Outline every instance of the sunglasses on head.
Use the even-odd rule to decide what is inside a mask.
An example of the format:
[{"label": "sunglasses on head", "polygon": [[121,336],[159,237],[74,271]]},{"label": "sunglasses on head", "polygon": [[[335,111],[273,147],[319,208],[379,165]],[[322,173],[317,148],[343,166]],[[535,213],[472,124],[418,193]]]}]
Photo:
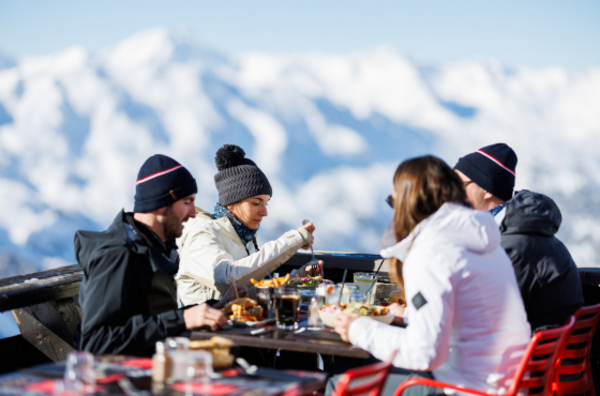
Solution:
[{"label": "sunglasses on head", "polygon": [[393,210],[394,206],[394,199],[392,195],[389,195],[385,200],[385,201]]}]

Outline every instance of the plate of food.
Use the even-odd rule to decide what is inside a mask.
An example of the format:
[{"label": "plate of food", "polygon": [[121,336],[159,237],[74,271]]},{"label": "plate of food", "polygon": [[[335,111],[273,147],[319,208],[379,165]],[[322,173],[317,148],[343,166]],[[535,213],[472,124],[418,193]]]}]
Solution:
[{"label": "plate of food", "polygon": [[340,304],[335,305],[331,304],[328,304],[319,310],[319,315],[324,324],[329,327],[334,327],[335,318],[341,311],[357,314],[361,316],[367,316],[374,320],[387,324],[391,324],[394,318],[394,313],[388,307],[375,306],[367,304],[357,304],[353,303],[348,305]]},{"label": "plate of food", "polygon": [[276,288],[285,285],[288,281],[291,275],[287,274],[283,277],[281,277],[273,278],[273,280],[269,279],[261,279],[263,280],[258,281],[252,278],[250,280],[253,285],[258,288],[271,288],[275,287]]},{"label": "plate of food", "polygon": [[312,277],[309,276],[305,277],[301,277],[297,274],[295,277],[291,277],[287,282],[288,285],[295,286],[301,289],[315,289],[321,284],[333,284],[333,282],[329,280],[324,279],[320,276]]},{"label": "plate of food", "polygon": [[228,318],[231,324],[234,325],[246,327],[251,326],[257,326],[262,324],[266,324],[274,319],[267,319],[262,315],[265,313],[263,307],[254,300],[249,298],[240,298],[230,302],[223,310],[224,313]]}]

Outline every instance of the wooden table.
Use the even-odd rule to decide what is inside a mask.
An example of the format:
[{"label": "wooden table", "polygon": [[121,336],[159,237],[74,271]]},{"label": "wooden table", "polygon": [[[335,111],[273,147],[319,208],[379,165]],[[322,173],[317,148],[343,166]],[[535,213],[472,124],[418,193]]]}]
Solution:
[{"label": "wooden table", "polygon": [[229,339],[241,346],[271,349],[278,349],[290,351],[309,353],[319,353],[323,355],[331,355],[366,359],[370,357],[370,354],[364,350],[353,346],[341,340],[340,336],[332,331],[326,331],[312,332],[308,330],[298,334],[291,332],[274,329],[273,326],[266,327],[265,334],[251,335],[249,332],[256,329],[249,330],[245,328],[232,327],[233,328],[216,331],[195,331],[191,333],[190,340],[203,340],[211,338],[213,336],[221,336]]}]

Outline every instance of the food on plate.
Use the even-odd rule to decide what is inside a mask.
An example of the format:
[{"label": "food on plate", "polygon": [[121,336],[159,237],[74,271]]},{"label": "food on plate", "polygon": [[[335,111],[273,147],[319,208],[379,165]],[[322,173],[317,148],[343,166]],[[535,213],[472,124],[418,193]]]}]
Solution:
[{"label": "food on plate", "polygon": [[231,366],[234,360],[234,356],[230,352],[230,348],[234,346],[234,342],[224,337],[214,336],[208,340],[198,340],[190,341],[189,346],[190,350],[205,350],[211,353],[213,357],[213,368],[225,368]]},{"label": "food on plate", "polygon": [[229,303],[223,310],[225,315],[228,315],[230,320],[241,321],[258,321],[263,320],[262,313],[263,315],[263,309],[256,301],[249,298],[239,298]]},{"label": "food on plate", "polygon": [[287,283],[288,285],[303,286],[316,286],[323,282],[323,278],[321,276],[311,277],[309,276],[305,277],[301,277],[297,274],[296,277],[289,279]]},{"label": "food on plate", "polygon": [[290,277],[289,273],[285,277],[273,278],[273,282],[269,279],[263,279],[259,281],[257,281],[253,278],[250,280],[253,285],[257,287],[279,287],[285,285],[288,281]]},{"label": "food on plate", "polygon": [[401,305],[406,303],[404,292],[403,290],[398,290],[391,293],[390,294],[390,303],[396,303],[401,304]]},{"label": "food on plate", "polygon": [[360,315],[361,316],[387,316],[390,312],[389,308],[380,306],[376,306],[365,304],[355,303],[351,303],[343,310],[346,312]]}]

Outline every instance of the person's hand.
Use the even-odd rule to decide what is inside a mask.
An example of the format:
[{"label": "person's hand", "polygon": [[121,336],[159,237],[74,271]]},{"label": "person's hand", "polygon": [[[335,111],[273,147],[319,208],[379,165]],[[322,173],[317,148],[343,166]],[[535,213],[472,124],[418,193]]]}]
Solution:
[{"label": "person's hand", "polygon": [[205,326],[208,326],[213,331],[226,324],[227,321],[222,311],[211,307],[208,304],[204,303],[183,310],[183,315],[186,328],[189,330]]},{"label": "person's hand", "polygon": [[310,238],[310,243],[303,246],[302,245],[302,249],[308,249],[312,246],[314,242],[314,238],[313,233],[316,229],[312,222],[310,222],[302,226],[309,232]]},{"label": "person's hand", "polygon": [[400,325],[404,324],[404,317],[405,309],[406,307],[397,303],[392,304],[387,307],[394,312],[394,318],[392,323]]},{"label": "person's hand", "polygon": [[[305,267],[305,269],[306,273],[310,276],[316,276],[316,274],[312,274],[312,265],[309,265]],[[316,273],[319,274],[323,274],[324,262],[321,260],[318,261],[320,268],[320,270]]]},{"label": "person's hand", "polygon": [[348,335],[348,330],[352,322],[360,317],[358,314],[353,314],[341,311],[338,315],[337,313],[334,324],[334,329],[341,337],[343,341],[350,342]]},{"label": "person's hand", "polygon": [[[227,303],[236,299],[237,299],[235,292],[235,288],[231,285],[223,296],[219,302],[213,305],[214,308],[221,309],[226,306]],[[239,297],[241,298],[246,296],[248,291],[248,287],[241,285],[236,285],[237,287]]]}]

